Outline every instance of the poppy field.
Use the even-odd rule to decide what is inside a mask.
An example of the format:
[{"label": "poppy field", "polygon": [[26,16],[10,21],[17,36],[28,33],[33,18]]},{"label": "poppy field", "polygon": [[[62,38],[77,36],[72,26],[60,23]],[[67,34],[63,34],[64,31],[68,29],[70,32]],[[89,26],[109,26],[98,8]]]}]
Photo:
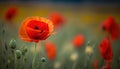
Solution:
[{"label": "poppy field", "polygon": [[0,2],[0,56],[0,69],[120,69],[120,8],[119,10],[120,6],[119,4],[103,3],[95,4],[97,3],[82,3],[78,4],[70,3],[52,3],[42,2],[44,3],[36,2],[4,2]]}]

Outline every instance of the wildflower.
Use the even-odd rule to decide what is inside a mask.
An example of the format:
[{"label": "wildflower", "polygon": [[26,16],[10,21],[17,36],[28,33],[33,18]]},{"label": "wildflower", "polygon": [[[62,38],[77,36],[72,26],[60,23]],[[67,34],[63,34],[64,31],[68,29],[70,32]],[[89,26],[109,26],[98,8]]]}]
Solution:
[{"label": "wildflower", "polygon": [[51,21],[45,18],[36,16],[37,17],[29,17],[23,21],[19,29],[19,37],[23,40],[29,42],[36,42],[36,43],[40,41],[38,40],[44,40],[50,36],[53,31],[53,25]]},{"label": "wildflower", "polygon": [[102,57],[105,61],[110,62],[111,62],[113,57],[113,53],[110,41],[108,38],[103,38],[103,39],[100,44],[99,46],[99,50]]},{"label": "wildflower", "polygon": [[75,38],[73,40],[73,44],[75,47],[79,47],[83,45],[84,44],[84,40],[85,40],[84,36],[80,34],[80,35],[75,36]]},{"label": "wildflower", "polygon": [[54,12],[50,14],[49,17],[51,21],[52,21],[54,26],[56,27],[54,28],[58,28],[61,24],[62,26],[64,22],[65,21],[63,17],[60,13]]},{"label": "wildflower", "polygon": [[116,23],[113,17],[108,17],[102,24],[102,29],[107,32],[108,32],[108,33],[113,40],[116,40],[119,36],[120,33],[118,24]]},{"label": "wildflower", "polygon": [[50,60],[53,60],[55,58],[56,54],[56,48],[55,44],[51,43],[53,42],[50,42],[46,43],[45,47],[47,55]]},{"label": "wildflower", "polygon": [[14,19],[17,14],[18,10],[16,7],[9,7],[6,12],[5,15],[5,19],[6,21],[10,21],[10,22]]}]

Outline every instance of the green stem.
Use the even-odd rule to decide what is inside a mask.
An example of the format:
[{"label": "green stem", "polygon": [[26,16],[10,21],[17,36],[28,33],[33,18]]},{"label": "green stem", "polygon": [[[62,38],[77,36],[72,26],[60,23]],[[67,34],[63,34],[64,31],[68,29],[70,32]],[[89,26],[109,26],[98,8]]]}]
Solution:
[{"label": "green stem", "polygon": [[35,44],[35,53],[32,64],[32,68],[35,69],[35,65],[36,53],[37,55],[36,50],[36,42]]},{"label": "green stem", "polygon": [[38,67],[40,63],[38,62],[37,61],[36,69],[38,69]]},{"label": "green stem", "polygon": [[77,63],[77,61],[75,61],[74,63],[73,61],[72,69],[75,69],[75,67]]},{"label": "green stem", "polygon": [[42,63],[42,69],[44,69],[44,63]]},{"label": "green stem", "polygon": [[25,59],[25,54],[23,57],[23,69],[24,69],[25,62],[24,57]]},{"label": "green stem", "polygon": [[14,59],[15,57],[14,62],[14,69],[16,69],[16,60],[17,62],[15,50],[14,51]]},{"label": "green stem", "polygon": [[104,61],[103,58],[100,66],[102,68],[104,65]]}]

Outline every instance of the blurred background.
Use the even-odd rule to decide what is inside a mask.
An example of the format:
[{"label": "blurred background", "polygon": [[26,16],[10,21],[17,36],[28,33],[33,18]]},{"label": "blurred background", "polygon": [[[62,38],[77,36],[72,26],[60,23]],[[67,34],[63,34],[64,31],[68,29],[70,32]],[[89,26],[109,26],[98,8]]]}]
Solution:
[{"label": "blurred background", "polygon": [[[61,13],[65,20],[64,25],[59,29],[54,31],[57,33],[55,35],[51,35],[48,39],[44,41],[40,41],[37,45],[37,54],[36,61],[35,66],[36,64],[36,69],[94,69],[93,66],[94,61],[96,58],[99,62],[99,68],[101,68],[105,63],[99,52],[98,47],[102,38],[105,36],[105,32],[102,31],[100,27],[101,23],[110,16],[114,16],[113,17],[118,24],[120,24],[120,1],[118,0],[0,0],[0,69],[15,69],[14,66],[16,66],[16,69],[32,69],[32,61],[34,54],[34,43],[32,42],[25,42],[21,40],[18,36],[18,30],[20,26],[20,25],[25,18],[33,16],[38,16],[42,17],[49,18],[49,14],[53,12],[56,12]],[[116,40],[117,41],[112,42],[113,55],[113,60],[111,64],[111,69],[120,69],[120,39]],[[16,41],[16,50],[20,49],[24,46],[26,46],[28,50],[24,58],[26,58],[24,63],[23,57],[19,59],[14,63],[15,62],[14,51],[9,47],[9,43],[11,39],[15,39]],[[49,41],[54,43],[56,47],[56,55],[54,59],[55,60],[49,60],[46,53],[45,46],[45,42],[49,42]],[[5,20],[5,16],[7,9],[12,6],[17,8],[17,14],[12,22],[7,21]],[[79,34],[85,35],[84,36],[85,40],[83,45],[82,46],[82,47],[75,48],[72,41],[73,41],[74,37]],[[85,52],[85,51],[88,41],[90,41],[90,45],[94,45],[93,53],[88,62],[87,61],[87,57],[88,57]],[[43,66],[41,62],[41,58],[45,56],[46,61]]]}]

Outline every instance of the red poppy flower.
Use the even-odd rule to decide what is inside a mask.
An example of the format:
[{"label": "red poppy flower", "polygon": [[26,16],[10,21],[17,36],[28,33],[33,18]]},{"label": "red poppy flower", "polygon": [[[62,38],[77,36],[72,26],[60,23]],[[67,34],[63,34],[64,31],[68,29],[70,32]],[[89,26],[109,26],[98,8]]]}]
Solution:
[{"label": "red poppy flower", "polygon": [[106,68],[107,69],[111,69],[111,67],[110,63],[106,63],[105,69]]},{"label": "red poppy flower", "polygon": [[9,7],[6,12],[5,15],[5,20],[10,21],[12,21],[16,15],[18,10],[16,7]]},{"label": "red poppy flower", "polygon": [[55,58],[56,54],[56,46],[51,42],[47,42],[49,43],[46,43],[45,47],[47,55],[50,60],[53,60]]},{"label": "red poppy flower", "polygon": [[73,44],[75,47],[79,47],[83,45],[84,44],[84,40],[85,40],[84,36],[80,34],[80,35],[75,36],[75,38],[73,40]]},{"label": "red poppy flower", "polygon": [[64,19],[62,15],[56,12],[52,13],[49,15],[49,17],[52,21],[54,26],[56,27],[54,28],[57,28],[64,23]]},{"label": "red poppy flower", "polygon": [[113,57],[113,53],[110,41],[108,38],[104,38],[101,42],[99,46],[99,50],[102,57],[102,58],[108,62],[111,62]]},{"label": "red poppy flower", "polygon": [[23,40],[29,42],[38,42],[40,40],[44,40],[49,37],[53,30],[53,25],[51,21],[45,18],[39,17],[30,17],[26,19],[25,19],[21,25],[19,29],[19,37]]},{"label": "red poppy flower", "polygon": [[94,69],[99,69],[98,66],[98,60],[94,60],[93,65]]},{"label": "red poppy flower", "polygon": [[118,38],[119,36],[119,26],[118,25],[113,18],[114,17],[108,17],[102,24],[102,28],[103,30],[108,32],[109,33],[111,38],[114,40]]}]

